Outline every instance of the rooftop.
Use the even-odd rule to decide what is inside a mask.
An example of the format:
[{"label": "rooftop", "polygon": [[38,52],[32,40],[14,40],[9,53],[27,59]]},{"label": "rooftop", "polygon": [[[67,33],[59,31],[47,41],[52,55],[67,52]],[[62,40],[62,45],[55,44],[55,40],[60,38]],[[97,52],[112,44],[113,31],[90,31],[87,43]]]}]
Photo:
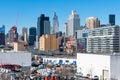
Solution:
[{"label": "rooftop", "polygon": [[76,53],[79,54],[86,54],[95,55],[99,55],[112,56],[120,56],[120,53],[116,53],[115,52],[111,53]]}]

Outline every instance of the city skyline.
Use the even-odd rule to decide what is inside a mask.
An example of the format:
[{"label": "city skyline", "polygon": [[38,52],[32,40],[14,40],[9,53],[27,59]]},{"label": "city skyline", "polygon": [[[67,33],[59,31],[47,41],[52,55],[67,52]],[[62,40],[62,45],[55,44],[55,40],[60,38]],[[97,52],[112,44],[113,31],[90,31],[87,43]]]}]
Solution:
[{"label": "city skyline", "polygon": [[45,14],[46,16],[50,17],[51,27],[52,25],[52,19],[54,11],[56,12],[59,18],[59,25],[60,31],[63,31],[64,27],[64,23],[67,21],[68,17],[71,13],[72,10],[76,10],[77,12],[80,16],[80,24],[82,25],[86,24],[85,23],[86,18],[91,16],[95,16],[99,18],[101,22],[101,24],[108,24],[109,22],[109,14],[115,14],[116,16],[116,24],[119,25],[120,25],[120,20],[119,22],[120,15],[119,0],[113,1],[115,0],[81,0],[77,1],[73,0],[69,1],[70,0],[59,0],[61,1],[56,0],[52,1],[44,0],[35,0],[37,1],[31,0],[1,0],[0,5],[1,6],[0,9],[1,10],[0,17],[0,25],[5,25],[6,29],[6,34],[10,29],[11,27],[17,24],[18,33],[22,34],[22,28],[25,27],[29,28],[33,26],[36,27],[37,27],[37,19],[41,14]]}]

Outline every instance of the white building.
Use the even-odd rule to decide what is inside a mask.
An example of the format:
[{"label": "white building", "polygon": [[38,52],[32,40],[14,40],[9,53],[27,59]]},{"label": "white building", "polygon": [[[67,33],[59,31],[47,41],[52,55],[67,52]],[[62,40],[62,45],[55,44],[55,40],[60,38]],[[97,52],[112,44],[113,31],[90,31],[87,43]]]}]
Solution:
[{"label": "white building", "polygon": [[82,76],[86,76],[88,74],[91,76],[89,77],[93,77],[97,75],[100,79],[101,80],[103,80],[104,77],[104,80],[111,80],[115,79],[116,80],[120,80],[120,55],[116,54],[115,56],[115,54],[111,55],[99,54],[84,54],[86,53],[82,54],[84,53],[80,54],[82,53],[77,53],[77,72],[80,73],[80,72],[84,75]]},{"label": "white building", "polygon": [[79,30],[80,28],[80,20],[79,16],[75,10],[73,10],[72,13],[73,14],[69,16],[68,21],[68,36],[72,36],[75,35],[75,30]]},{"label": "white building", "polygon": [[31,53],[27,52],[6,52],[4,53],[0,52],[0,64],[4,64],[2,65],[7,64],[14,64],[22,66],[27,66],[27,67],[31,66]]},{"label": "white building", "polygon": [[86,51],[89,53],[99,53],[97,52],[101,53],[99,52],[103,53],[118,52],[116,53],[120,52],[120,26],[116,26],[118,25],[114,26],[105,26],[96,28],[90,29],[77,30],[76,32],[77,36],[76,34],[77,39],[86,39],[85,43],[86,47]]}]

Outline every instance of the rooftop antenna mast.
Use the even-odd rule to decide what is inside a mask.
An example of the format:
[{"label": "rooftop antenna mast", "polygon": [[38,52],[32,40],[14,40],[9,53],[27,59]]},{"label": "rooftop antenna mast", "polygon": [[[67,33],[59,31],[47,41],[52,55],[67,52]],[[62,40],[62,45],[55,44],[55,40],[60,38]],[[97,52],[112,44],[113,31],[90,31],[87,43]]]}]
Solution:
[{"label": "rooftop antenna mast", "polygon": [[17,28],[18,20],[18,14],[17,12],[16,21],[16,25],[15,25]]}]

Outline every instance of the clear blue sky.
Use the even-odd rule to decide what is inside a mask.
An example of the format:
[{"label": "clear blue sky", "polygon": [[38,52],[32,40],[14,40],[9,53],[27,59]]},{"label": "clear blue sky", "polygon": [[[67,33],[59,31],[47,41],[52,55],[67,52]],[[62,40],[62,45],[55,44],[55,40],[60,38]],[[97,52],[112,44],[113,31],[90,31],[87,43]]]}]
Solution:
[{"label": "clear blue sky", "polygon": [[0,0],[0,25],[4,24],[6,27],[6,32],[8,32],[8,31],[12,26],[16,24],[16,19],[18,15],[17,23],[18,31],[20,34],[22,31],[22,27],[24,27],[24,26],[29,28],[29,27],[33,26],[37,27],[37,18],[43,13],[47,16],[49,16],[51,21],[51,25],[52,25],[52,21],[53,13],[55,10],[58,16],[60,26],[60,30],[64,31],[63,30],[63,26],[66,21],[67,21],[68,17],[71,13],[71,10],[76,10],[77,12],[80,16],[81,22],[80,20],[81,25],[84,25],[87,17],[94,16],[98,17],[103,24],[106,23],[107,25],[108,21],[108,15],[111,14],[115,14],[116,16],[116,24],[120,25],[120,0]]}]

